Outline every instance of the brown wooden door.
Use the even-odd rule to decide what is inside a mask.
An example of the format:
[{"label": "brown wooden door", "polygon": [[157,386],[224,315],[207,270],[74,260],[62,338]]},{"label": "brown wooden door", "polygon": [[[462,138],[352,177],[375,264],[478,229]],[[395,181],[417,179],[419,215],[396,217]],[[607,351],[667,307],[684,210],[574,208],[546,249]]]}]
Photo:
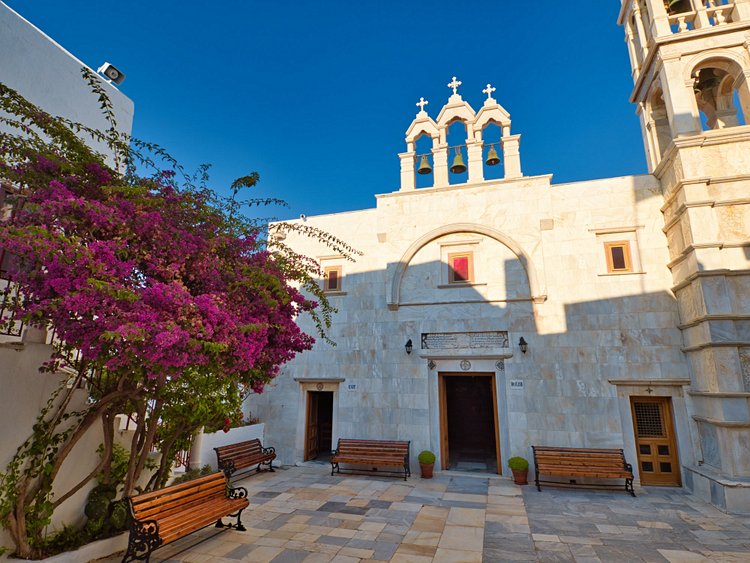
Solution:
[{"label": "brown wooden door", "polygon": [[305,461],[313,459],[317,457],[319,452],[318,417],[318,394],[314,392],[307,392],[307,413],[305,457],[304,458]]},{"label": "brown wooden door", "polygon": [[640,480],[643,485],[681,486],[681,478],[672,418],[671,397],[631,397],[631,403],[634,425]]},{"label": "brown wooden door", "polygon": [[448,429],[448,424],[446,394],[446,379],[441,373],[439,376],[439,391],[440,413],[440,427],[441,457],[441,468],[444,470],[448,469],[450,465],[449,454]]},{"label": "brown wooden door", "polygon": [[[484,444],[490,441],[494,442],[494,465],[498,474],[502,474],[502,468],[500,462],[500,450],[497,401],[496,394],[495,377],[493,373],[473,372],[445,373],[440,372],[439,377],[440,428],[441,456],[441,468],[446,470],[453,466],[450,453],[451,447],[451,434],[455,441],[464,444],[476,437],[468,432],[464,421],[460,419],[460,413],[454,413],[454,418],[451,422],[449,403],[451,399],[449,391],[448,378],[482,379],[487,382],[491,400],[489,409],[482,411],[486,422],[485,426],[489,426],[491,436],[484,436]],[[466,414],[473,423],[481,422],[469,415],[468,408]]]}]

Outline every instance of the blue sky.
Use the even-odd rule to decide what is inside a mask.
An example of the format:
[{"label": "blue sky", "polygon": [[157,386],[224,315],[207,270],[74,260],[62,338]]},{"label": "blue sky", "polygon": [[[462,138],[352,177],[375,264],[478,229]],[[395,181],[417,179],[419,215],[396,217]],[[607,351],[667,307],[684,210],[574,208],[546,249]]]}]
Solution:
[{"label": "blue sky", "polygon": [[107,59],[128,75],[120,89],[136,102],[134,135],[161,144],[190,169],[205,161],[212,164],[213,187],[221,192],[236,177],[256,169],[262,177],[257,196],[284,198],[291,206],[276,213],[281,219],[374,207],[374,195],[399,189],[399,152],[405,151],[404,134],[416,112],[420,95],[429,100],[428,112],[435,118],[451,92],[446,86],[454,74],[464,83],[458,91],[476,110],[482,105],[484,84],[491,82],[497,89],[493,96],[511,113],[514,133],[520,133],[522,166],[526,175],[553,173],[555,183],[646,172],[639,122],[628,99],[632,84],[623,30],[615,24],[620,2],[501,1],[421,2],[383,0],[379,2],[267,2],[230,0],[210,3],[168,0],[151,1],[5,0],[9,5],[94,69]]}]

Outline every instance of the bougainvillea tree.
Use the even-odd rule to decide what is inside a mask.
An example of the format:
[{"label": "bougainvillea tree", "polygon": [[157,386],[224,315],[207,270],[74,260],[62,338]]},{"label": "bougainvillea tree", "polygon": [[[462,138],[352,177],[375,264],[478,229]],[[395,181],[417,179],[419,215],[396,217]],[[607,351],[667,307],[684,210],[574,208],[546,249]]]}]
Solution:
[{"label": "bougainvillea tree", "polygon": [[[267,232],[259,222],[243,218],[240,191],[257,183],[257,173],[240,179],[232,187],[232,196],[223,200],[205,186],[205,176],[189,177],[157,147],[119,137],[114,121],[109,131],[98,132],[49,116],[0,83],[0,118],[13,132],[0,134],[0,179],[16,190],[13,215],[0,223],[0,249],[7,257],[8,275],[22,295],[14,311],[29,324],[55,331],[56,353],[44,367],[45,371],[71,374],[40,416],[33,432],[0,478],[0,518],[13,537],[19,557],[39,556],[43,532],[55,507],[109,466],[115,415],[127,414],[137,423],[123,492],[130,495],[155,442],[171,451],[175,442],[221,415],[222,404],[237,402],[236,389],[262,390],[285,362],[312,346],[314,338],[300,330],[294,319],[304,311],[312,314],[324,338],[331,311],[315,280],[319,273],[316,263],[263,236]],[[101,463],[68,492],[52,497],[52,485],[71,451],[88,429],[102,423],[105,444]],[[307,228],[281,225],[278,229],[304,229],[346,256],[353,250],[331,236]],[[89,404],[75,413],[68,408],[75,388],[90,388]],[[84,72],[108,117],[113,119],[111,107],[96,78]],[[88,135],[107,143],[112,153],[105,159],[80,139]],[[156,170],[152,154],[166,158],[172,170]],[[201,393],[211,400],[201,404]]]}]

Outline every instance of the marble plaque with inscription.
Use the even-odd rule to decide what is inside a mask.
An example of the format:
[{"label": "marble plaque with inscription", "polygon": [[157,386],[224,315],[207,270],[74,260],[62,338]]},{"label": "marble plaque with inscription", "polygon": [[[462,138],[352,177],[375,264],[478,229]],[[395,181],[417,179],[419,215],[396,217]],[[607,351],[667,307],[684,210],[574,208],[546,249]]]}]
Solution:
[{"label": "marble plaque with inscription", "polygon": [[421,336],[421,349],[454,349],[469,348],[473,349],[492,348],[509,348],[508,335],[507,331],[488,331],[484,332],[433,333],[423,333]]}]

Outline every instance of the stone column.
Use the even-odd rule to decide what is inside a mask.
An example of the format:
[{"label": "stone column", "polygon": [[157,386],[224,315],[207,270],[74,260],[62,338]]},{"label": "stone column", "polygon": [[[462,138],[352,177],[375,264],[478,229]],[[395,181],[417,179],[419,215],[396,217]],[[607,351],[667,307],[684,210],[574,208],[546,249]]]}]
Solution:
[{"label": "stone column", "polygon": [[704,6],[703,0],[692,0],[693,9],[697,11],[697,14],[694,20],[693,24],[696,29],[703,29],[713,27],[709,20],[705,5]]},{"label": "stone column", "polygon": [[671,130],[674,137],[700,133],[702,129],[695,99],[692,82],[690,80],[686,81],[683,75],[683,65],[678,58],[665,60],[659,74]]},{"label": "stone column", "polygon": [[467,140],[468,166],[468,182],[480,182],[484,180],[483,171],[483,159],[482,161],[483,144],[481,141]]},{"label": "stone column", "polygon": [[523,176],[521,169],[520,154],[520,134],[516,135],[503,136],[500,141],[503,153],[505,173],[504,178],[518,178]]},{"label": "stone column", "polygon": [[193,436],[189,456],[189,467],[185,469],[201,469],[203,462],[201,452],[203,433],[204,428],[202,426]]},{"label": "stone column", "polygon": [[639,8],[635,8],[633,12],[635,23],[635,28],[633,32],[637,38],[637,42],[640,52],[637,56],[639,62],[638,66],[640,69],[640,65],[644,61],[647,55],[648,46],[649,42],[642,18],[642,13]]},{"label": "stone column", "polygon": [[750,0],[734,0],[735,7],[732,13],[732,21],[746,20],[750,19]]},{"label": "stone column", "polygon": [[646,7],[651,21],[651,25],[650,34],[655,38],[669,36],[673,34],[668,20],[668,15],[664,5],[663,0],[645,0]]},{"label": "stone column", "polygon": [[415,158],[416,154],[413,150],[409,152],[399,153],[401,172],[401,185],[400,190],[402,191],[415,190]]},{"label": "stone column", "polygon": [[444,187],[449,185],[448,168],[448,148],[447,144],[441,144],[432,149],[433,159],[434,187]]}]

